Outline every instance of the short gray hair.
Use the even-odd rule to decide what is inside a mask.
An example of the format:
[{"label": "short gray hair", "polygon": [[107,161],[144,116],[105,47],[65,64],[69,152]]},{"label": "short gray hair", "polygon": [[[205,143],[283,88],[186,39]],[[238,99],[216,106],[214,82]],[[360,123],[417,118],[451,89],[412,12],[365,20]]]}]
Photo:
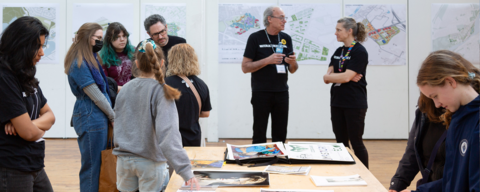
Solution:
[{"label": "short gray hair", "polygon": [[268,16],[273,16],[273,9],[279,7],[277,6],[272,6],[268,7],[264,12],[263,17],[263,22],[265,27],[268,27],[269,25],[270,24],[268,20]]},{"label": "short gray hair", "polygon": [[144,24],[145,29],[149,34],[150,32],[150,27],[155,24],[159,22],[161,22],[164,26],[168,26],[167,25],[166,21],[164,17],[158,14],[153,14],[145,19]]}]

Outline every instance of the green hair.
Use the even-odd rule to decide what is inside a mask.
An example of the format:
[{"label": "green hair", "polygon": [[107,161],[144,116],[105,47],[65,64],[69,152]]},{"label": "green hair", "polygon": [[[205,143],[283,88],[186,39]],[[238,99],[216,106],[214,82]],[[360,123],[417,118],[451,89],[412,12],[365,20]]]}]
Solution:
[{"label": "green hair", "polygon": [[112,42],[116,40],[119,33],[122,31],[127,38],[127,42],[123,52],[131,60],[133,60],[135,51],[134,47],[130,44],[130,40],[128,39],[129,35],[129,34],[121,23],[115,22],[111,23],[109,23],[107,30],[105,34],[104,43],[103,42],[104,45],[100,52],[101,59],[103,60],[103,65],[104,65],[108,68],[112,66],[117,66],[121,64],[121,60],[117,57],[117,53],[113,47]]},{"label": "green hair", "polygon": [[[121,64],[121,60],[117,57],[117,54],[111,44],[112,43],[107,43],[109,44],[104,44],[104,47],[101,49],[100,54],[102,60],[104,65],[108,68],[112,66],[118,66]],[[130,43],[129,41],[128,41],[126,46],[123,51],[123,53],[127,55],[127,57],[131,60],[133,60],[134,56],[135,49],[134,48]]]}]

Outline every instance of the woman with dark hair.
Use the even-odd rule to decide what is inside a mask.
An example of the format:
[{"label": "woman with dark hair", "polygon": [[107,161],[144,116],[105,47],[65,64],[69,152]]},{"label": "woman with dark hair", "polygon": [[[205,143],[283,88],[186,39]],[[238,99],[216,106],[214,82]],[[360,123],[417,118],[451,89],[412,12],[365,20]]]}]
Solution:
[{"label": "woman with dark hair", "polygon": [[367,101],[367,92],[366,71],[368,63],[368,54],[366,48],[359,42],[364,42],[367,36],[365,26],[360,22],[357,23],[353,18],[345,17],[338,20],[335,33],[338,42],[342,42],[344,46],[338,48],[332,56],[327,72],[324,76],[324,82],[327,84],[332,83],[331,92],[331,119],[334,134],[338,143],[342,143],[349,148],[349,140],[351,144],[355,154],[362,163],[368,168],[368,153],[363,141],[363,136],[365,124],[364,122],[368,106]]},{"label": "woman with dark hair", "polygon": [[114,23],[110,23],[107,29],[103,43],[104,45],[100,52],[101,57],[103,62],[103,69],[106,76],[114,79],[118,85],[118,91],[129,81],[132,75],[132,62],[134,55],[135,49],[130,43],[129,38],[129,34],[125,28],[122,24],[117,22],[112,22]]},{"label": "woman with dark hair", "polygon": [[55,121],[55,117],[47,102],[43,94],[38,81],[35,77],[36,69],[36,64],[44,54],[43,49],[47,37],[49,33],[39,20],[33,17],[26,16],[19,18],[9,25],[4,31],[0,39],[0,128],[6,131],[0,131],[0,182],[0,187],[1,191],[14,191],[18,192],[37,191],[53,191],[52,187],[44,168],[45,146],[45,142],[42,138],[46,131],[50,129]]},{"label": "woman with dark hair", "polygon": [[421,93],[418,102],[418,108],[415,113],[416,114],[414,122],[408,138],[407,146],[404,154],[399,163],[397,170],[390,183],[389,192],[398,192],[407,188],[419,172],[421,171],[422,179],[418,181],[416,186],[441,179],[443,176],[443,172],[445,161],[445,139],[446,125],[443,124],[440,118],[444,110],[443,108],[436,108],[434,102]]},{"label": "woman with dark hair", "polygon": [[80,191],[98,191],[101,159],[101,151],[106,149],[107,143],[107,135],[109,122],[113,125],[115,115],[109,97],[107,79],[102,69],[102,62],[101,58],[97,56],[97,52],[102,48],[103,29],[98,23],[85,23],[79,28],[75,41],[71,46],[66,56],[64,65],[72,93],[76,96],[76,101],[73,113],[73,126],[78,136],[78,142],[81,154],[80,187]]}]

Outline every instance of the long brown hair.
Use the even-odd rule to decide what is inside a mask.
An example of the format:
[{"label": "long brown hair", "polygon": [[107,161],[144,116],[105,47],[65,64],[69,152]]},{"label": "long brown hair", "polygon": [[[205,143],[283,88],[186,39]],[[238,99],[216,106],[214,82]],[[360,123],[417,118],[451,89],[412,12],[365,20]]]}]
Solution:
[{"label": "long brown hair", "polygon": [[168,65],[167,76],[180,75],[188,76],[195,75],[200,75],[200,68],[197,56],[193,47],[186,43],[182,43],[174,46],[169,50],[168,55]]},{"label": "long brown hair", "polygon": [[[422,64],[417,77],[417,85],[420,86],[428,85],[431,86],[443,86],[447,77],[453,78],[457,83],[465,85],[471,85],[478,93],[480,89],[480,73],[479,69],[472,65],[469,61],[465,59],[460,55],[454,52],[446,50],[440,50],[431,53],[427,57]],[[445,123],[448,129],[452,116],[452,112],[446,109],[441,118]],[[468,73],[473,73],[476,75],[472,78]]]},{"label": "long brown hair", "polygon": [[163,86],[164,94],[165,98],[169,100],[179,99],[181,92],[174,88],[166,84],[164,80],[164,74],[160,66],[159,60],[161,62],[164,58],[163,51],[157,45],[154,50],[153,45],[150,41],[144,45],[145,41],[139,46],[145,46],[145,53],[141,52],[142,51],[137,51],[135,57],[138,63],[138,68],[141,72],[148,73],[155,73],[155,79]]},{"label": "long brown hair", "polygon": [[418,107],[421,112],[426,114],[429,121],[433,123],[438,123],[442,122],[441,118],[440,118],[444,112],[444,109],[442,108],[436,108],[434,103],[433,100],[427,97],[422,93],[420,93],[420,96],[418,100]]},{"label": "long brown hair", "polygon": [[[64,61],[65,73],[68,74],[71,66],[76,59],[79,68],[85,58],[88,64],[92,65],[98,70],[100,70],[96,64],[96,60],[93,54],[93,47],[90,43],[90,39],[92,38],[96,31],[103,29],[99,24],[95,23],[84,23],[80,28],[77,33],[75,38],[75,42],[72,44],[67,53]],[[101,57],[97,57],[100,65],[102,64]]]}]

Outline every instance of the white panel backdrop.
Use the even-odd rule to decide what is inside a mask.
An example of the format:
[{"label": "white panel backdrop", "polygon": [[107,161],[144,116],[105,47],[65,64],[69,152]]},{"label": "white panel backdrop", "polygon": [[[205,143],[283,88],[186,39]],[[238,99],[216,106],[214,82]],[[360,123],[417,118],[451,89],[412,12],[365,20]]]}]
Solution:
[{"label": "white panel backdrop", "polygon": [[[364,138],[383,139],[398,139],[407,138],[409,128],[413,120],[415,107],[418,96],[418,89],[415,84],[416,74],[423,59],[427,56],[431,49],[430,29],[431,25],[431,3],[478,3],[478,0],[425,0],[421,1],[407,0],[290,0],[200,0],[87,0],[16,0],[15,3],[57,3],[59,10],[57,29],[58,42],[57,49],[59,57],[57,63],[44,63],[37,65],[37,77],[48,101],[56,116],[56,123],[44,137],[63,138],[77,137],[75,131],[69,125],[75,99],[70,90],[64,70],[63,61],[65,55],[72,42],[70,34],[73,34],[72,24],[73,18],[73,3],[100,3],[104,4],[125,3],[132,3],[131,11],[133,19],[133,28],[131,32],[130,41],[135,45],[139,42],[143,31],[143,20],[141,16],[141,5],[145,3],[184,3],[187,7],[187,26],[186,36],[187,42],[195,48],[201,64],[202,72],[200,77],[206,81],[210,89],[211,99],[213,109],[209,118],[200,120],[204,135],[210,141],[216,141],[220,138],[250,138],[252,134],[252,108],[250,102],[251,95],[250,80],[250,74],[242,74],[240,63],[226,64],[218,64],[218,3],[270,3],[278,5],[283,4],[303,3],[307,4],[318,3],[340,3],[343,11],[344,4],[407,4],[408,18],[415,18],[408,21],[407,47],[408,46],[407,64],[402,66],[367,66],[368,97],[369,107],[366,118],[366,126]],[[323,83],[323,75],[327,69],[327,65],[300,65],[299,70],[294,74],[289,74],[290,98],[290,105],[288,133],[288,138],[334,138],[331,128],[329,100],[330,96],[330,86]],[[0,0],[0,4],[11,3],[11,0]],[[331,38],[335,38],[333,33]]]}]

